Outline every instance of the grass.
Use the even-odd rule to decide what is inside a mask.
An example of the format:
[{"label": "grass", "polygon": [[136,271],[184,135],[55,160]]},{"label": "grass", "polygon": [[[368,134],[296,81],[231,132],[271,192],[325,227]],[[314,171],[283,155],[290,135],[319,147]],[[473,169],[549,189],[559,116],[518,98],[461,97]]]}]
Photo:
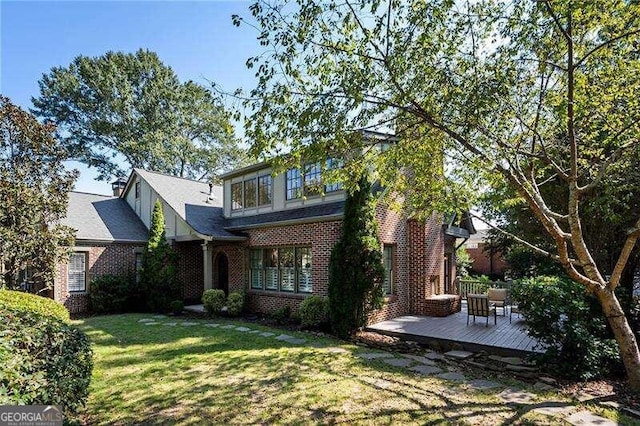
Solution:
[{"label": "grass", "polygon": [[[320,338],[307,334],[285,332],[308,340],[305,345],[294,345],[274,339],[231,329],[205,327],[206,320],[189,320],[198,324],[193,326],[146,325],[138,322],[144,315],[129,314],[88,318],[74,322],[88,334],[93,343],[95,367],[84,421],[91,424],[172,423],[191,424],[322,423],[429,424],[565,424],[561,419],[534,413],[535,404],[506,405],[496,395],[505,388],[525,385],[506,381],[501,389],[490,391],[473,391],[463,384],[413,374],[405,369],[392,367],[378,361],[365,361],[353,355],[371,350],[336,340]],[[567,402],[561,397],[542,392],[536,402],[552,399],[559,402]],[[235,323],[263,331],[282,332],[258,326]],[[184,320],[166,318],[157,321],[179,323]],[[338,346],[347,352],[335,353]],[[233,323],[215,320],[223,325]]]}]

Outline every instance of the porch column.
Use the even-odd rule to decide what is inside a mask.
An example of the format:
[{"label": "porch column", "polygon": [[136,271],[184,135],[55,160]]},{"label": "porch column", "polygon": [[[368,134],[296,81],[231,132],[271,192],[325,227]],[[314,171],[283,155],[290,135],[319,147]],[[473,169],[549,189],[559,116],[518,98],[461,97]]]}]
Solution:
[{"label": "porch column", "polygon": [[204,260],[203,264],[204,280],[204,290],[212,289],[213,283],[213,266],[212,251],[212,247],[210,242],[205,241],[202,245],[203,251]]}]

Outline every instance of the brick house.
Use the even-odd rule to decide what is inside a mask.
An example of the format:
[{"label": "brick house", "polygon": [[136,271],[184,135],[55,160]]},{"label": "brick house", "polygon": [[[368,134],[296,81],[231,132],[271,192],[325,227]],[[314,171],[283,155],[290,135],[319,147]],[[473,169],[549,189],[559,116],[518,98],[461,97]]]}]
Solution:
[{"label": "brick house", "polygon": [[97,276],[108,274],[133,276],[147,239],[147,229],[123,199],[116,196],[112,197],[78,192],[70,192],[67,215],[62,223],[76,230],[76,241],[67,263],[59,263],[53,290],[53,299],[63,303],[71,313],[85,312],[88,308],[88,294],[90,281]]},{"label": "brick house", "polygon": [[[222,176],[222,186],[216,186],[139,169],[133,170],[119,198],[147,229],[150,225],[151,213],[156,199],[161,201],[165,218],[166,235],[179,255],[179,277],[184,287],[185,303],[199,303],[203,290],[217,288],[227,291],[242,290],[246,293],[249,311],[268,313],[286,305],[295,310],[304,298],[312,294],[326,296],[328,291],[328,272],[331,249],[340,237],[346,194],[341,185],[322,182],[322,168],[332,166],[328,163],[306,165],[303,170],[293,169],[274,175],[269,163],[261,163],[233,171]],[[376,212],[384,261],[386,302],[384,307],[372,316],[373,321],[409,314],[424,315],[433,313],[429,297],[450,291],[455,274],[454,247],[456,238],[469,235],[469,230],[450,223],[444,224],[442,215],[435,215],[423,223],[380,204]]]},{"label": "brick house", "polygon": [[465,249],[473,261],[470,272],[475,275],[485,275],[493,279],[504,279],[504,275],[509,266],[499,250],[493,248],[489,240],[487,229],[483,229],[472,235],[464,244]]}]

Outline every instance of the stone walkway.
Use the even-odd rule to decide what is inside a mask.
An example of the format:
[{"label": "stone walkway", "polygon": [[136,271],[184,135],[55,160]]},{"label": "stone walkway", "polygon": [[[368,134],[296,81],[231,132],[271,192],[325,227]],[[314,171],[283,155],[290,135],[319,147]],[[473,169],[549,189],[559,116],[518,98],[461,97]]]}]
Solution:
[{"label": "stone walkway", "polygon": [[[430,376],[449,381],[470,391],[489,392],[494,394],[507,405],[534,405],[533,412],[563,419],[571,425],[589,425],[610,426],[619,424],[611,420],[594,414],[579,407],[562,402],[550,401],[541,396],[518,389],[511,388],[490,380],[469,378],[457,370],[456,365],[465,362],[472,365],[473,353],[464,351],[450,351],[443,355],[426,349],[422,355],[394,353],[380,350],[358,351],[351,351],[341,347],[328,346],[311,336],[307,339],[286,334],[279,334],[252,328],[248,326],[224,323],[187,321],[167,321],[167,316],[156,315],[151,317],[138,319],[138,323],[148,326],[192,327],[201,326],[251,334],[276,341],[298,346],[306,345],[316,348],[321,348],[329,353],[340,354],[350,353],[364,363],[389,366],[422,376]],[[511,357],[494,358],[507,365],[521,366],[519,359]],[[533,387],[541,391],[554,390],[551,386],[543,387]]]}]

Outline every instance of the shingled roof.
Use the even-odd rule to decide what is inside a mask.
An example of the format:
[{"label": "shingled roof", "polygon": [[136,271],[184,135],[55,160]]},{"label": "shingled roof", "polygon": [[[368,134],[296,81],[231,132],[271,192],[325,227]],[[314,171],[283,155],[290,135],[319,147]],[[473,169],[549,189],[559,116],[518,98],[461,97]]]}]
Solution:
[{"label": "shingled roof", "polygon": [[134,172],[147,182],[153,189],[176,213],[182,219],[197,233],[215,238],[241,240],[243,237],[225,230],[223,214],[223,191],[222,186],[214,185],[210,194],[208,183],[191,180],[136,168]]},{"label": "shingled roof", "polygon": [[129,206],[124,199],[101,195],[70,191],[66,217],[60,222],[76,230],[76,240],[85,240],[111,242],[147,242],[148,231],[142,222]]},{"label": "shingled roof", "polygon": [[289,209],[256,215],[246,216],[226,219],[225,224],[226,228],[230,230],[237,230],[269,225],[270,224],[284,224],[294,221],[298,223],[307,221],[326,220],[341,218],[344,210],[345,201],[338,201],[333,203],[319,204],[293,209]]}]

